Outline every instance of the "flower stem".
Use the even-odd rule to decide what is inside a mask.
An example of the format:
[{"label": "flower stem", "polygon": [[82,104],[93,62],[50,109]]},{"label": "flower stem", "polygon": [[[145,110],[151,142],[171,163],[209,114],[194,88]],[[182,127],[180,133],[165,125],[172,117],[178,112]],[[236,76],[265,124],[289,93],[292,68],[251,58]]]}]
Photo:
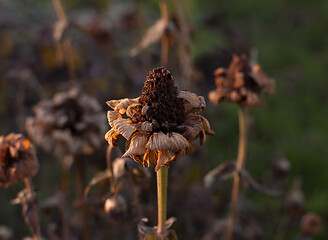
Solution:
[{"label": "flower stem", "polygon": [[[37,220],[35,221],[36,225],[31,227],[32,232],[33,236],[33,240],[41,240],[40,229],[38,214],[38,209],[36,197],[35,196],[35,200],[33,200],[32,209],[34,217],[38,218],[34,220]],[[26,187],[30,193],[33,199],[33,195],[35,195],[35,192],[34,192],[32,183],[30,179],[31,178],[24,178],[24,183]]]},{"label": "flower stem", "polygon": [[87,207],[84,201],[85,178],[85,167],[83,162],[81,161],[84,159],[74,159],[74,163],[76,174],[76,184],[77,196],[81,205],[80,214],[81,214],[81,218],[83,225],[83,235],[81,239],[86,240],[90,239],[89,234],[89,224],[88,220],[89,220]]},{"label": "flower stem", "polygon": [[168,173],[168,169],[164,167],[161,167],[157,172],[157,180],[158,200],[158,226],[157,233],[161,235],[162,235],[165,229],[166,216],[167,204],[167,183]]},{"label": "flower stem", "polygon": [[238,211],[237,207],[239,194],[240,182],[240,173],[243,168],[245,160],[247,147],[247,143],[246,120],[246,111],[245,107],[240,106],[238,110],[239,124],[239,141],[238,154],[236,166],[236,171],[234,174],[233,186],[231,200],[231,209],[229,222],[228,229],[228,240],[233,240],[233,235],[234,231],[235,221]]},{"label": "flower stem", "polygon": [[[160,62],[163,66],[167,67],[168,62],[169,48],[169,40],[167,34],[168,33],[164,33],[161,38],[161,57]],[[160,3],[161,18],[168,23],[169,19],[167,4],[167,1],[165,0],[161,0]]]}]

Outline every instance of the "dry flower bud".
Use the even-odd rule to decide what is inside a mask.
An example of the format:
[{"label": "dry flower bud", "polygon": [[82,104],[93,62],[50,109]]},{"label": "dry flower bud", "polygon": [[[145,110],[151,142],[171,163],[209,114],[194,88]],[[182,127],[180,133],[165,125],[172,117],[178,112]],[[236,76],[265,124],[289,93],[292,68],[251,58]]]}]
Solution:
[{"label": "dry flower bud", "polygon": [[104,207],[105,212],[108,214],[111,219],[115,221],[119,221],[125,218],[127,213],[127,204],[125,200],[121,195],[117,194],[106,199]]},{"label": "dry flower bud", "polygon": [[322,230],[322,221],[320,216],[314,213],[308,213],[304,215],[301,220],[301,233],[307,236],[312,236],[318,233]]},{"label": "dry flower bud", "polygon": [[233,54],[232,59],[228,69],[220,67],[214,71],[215,81],[217,89],[209,93],[209,99],[216,104],[225,101],[236,103],[243,106],[249,105],[262,106],[265,104],[260,97],[261,90],[262,91],[267,94],[274,94],[274,80],[267,77],[267,75],[262,71],[260,65],[255,65],[252,69],[246,59],[246,55],[237,56]]},{"label": "dry flower bud", "polygon": [[39,166],[34,149],[30,141],[26,139],[20,134],[14,134],[12,133],[5,137],[0,135],[0,186],[6,187],[11,184],[15,184],[22,180],[33,176],[38,172]]}]

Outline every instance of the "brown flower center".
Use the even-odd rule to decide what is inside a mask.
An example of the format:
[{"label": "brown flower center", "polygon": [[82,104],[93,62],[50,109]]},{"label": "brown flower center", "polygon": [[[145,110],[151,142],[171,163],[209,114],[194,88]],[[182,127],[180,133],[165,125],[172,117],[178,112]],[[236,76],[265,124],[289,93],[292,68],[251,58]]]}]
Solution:
[{"label": "brown flower center", "polygon": [[170,72],[163,67],[158,67],[152,71],[147,74],[147,80],[145,81],[141,96],[139,100],[142,106],[145,110],[140,113],[142,118],[153,123],[154,131],[161,131],[165,133],[173,131],[177,126],[183,123],[185,119],[184,110],[183,100],[177,97],[178,93],[177,87],[175,86],[173,77]]},{"label": "brown flower center", "polygon": [[61,117],[57,123],[57,128],[60,129],[68,129],[70,130],[72,134],[77,134],[84,130],[84,128],[81,128],[79,123],[82,122],[83,118],[83,109],[74,98],[68,98],[62,103],[56,106],[55,105],[55,110],[60,112],[60,114],[59,114]]},{"label": "brown flower center", "polygon": [[0,147],[0,166],[5,169],[10,167],[15,161],[15,160],[11,155],[9,151],[9,145],[7,142]]}]

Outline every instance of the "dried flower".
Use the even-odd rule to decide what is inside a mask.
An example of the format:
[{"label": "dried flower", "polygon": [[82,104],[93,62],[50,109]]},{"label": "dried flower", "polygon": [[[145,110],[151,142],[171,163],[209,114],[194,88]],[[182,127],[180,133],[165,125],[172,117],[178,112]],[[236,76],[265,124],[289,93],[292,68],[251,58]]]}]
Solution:
[{"label": "dried flower", "polygon": [[320,216],[314,213],[308,213],[304,215],[301,220],[301,228],[302,234],[304,234],[306,236],[312,236],[320,232],[322,228],[322,221]]},{"label": "dried flower", "polygon": [[[128,140],[126,144],[126,151],[122,157],[129,156],[145,167],[155,166],[156,171],[163,166],[167,167],[169,162],[176,160],[187,154],[191,154],[194,150],[194,146],[191,141],[199,137],[201,145],[205,143],[206,138],[206,134],[213,135],[214,133],[211,129],[208,120],[198,113],[206,107],[204,98],[188,91],[178,91],[171,73],[162,67],[159,67],[148,73],[142,92],[141,96],[137,98],[131,99],[111,100],[106,103],[115,111],[108,111],[108,119],[111,130],[106,133],[105,138],[110,145],[116,146],[119,136],[121,135]],[[122,114],[126,114],[128,118],[123,118]]]},{"label": "dried flower", "polygon": [[101,137],[105,131],[105,122],[103,121],[105,117],[99,104],[96,99],[89,96],[76,89],[73,89],[67,92],[63,92],[56,94],[52,100],[44,100],[34,107],[35,117],[29,117],[26,122],[26,128],[28,133],[35,142],[48,152],[53,152],[57,157],[72,156],[83,154],[91,154],[95,149],[100,147],[102,142]]},{"label": "dried flower", "polygon": [[38,172],[39,166],[34,149],[30,141],[26,139],[20,134],[14,134],[12,133],[5,137],[0,135],[0,186],[6,187],[11,184],[15,184],[25,178],[32,177]]},{"label": "dried flower", "polygon": [[228,69],[222,68],[221,67],[215,70],[214,74],[215,76],[215,82],[217,86],[217,89],[209,93],[209,99],[213,102],[217,104],[223,101],[237,103],[243,106],[248,106],[252,105],[259,106],[263,106],[264,104],[263,100],[259,97],[262,90],[267,94],[274,94],[274,80],[267,77],[267,76],[261,69],[260,65],[255,65],[252,69],[246,59],[246,55],[236,56],[238,55],[233,55],[232,60],[230,64]]}]

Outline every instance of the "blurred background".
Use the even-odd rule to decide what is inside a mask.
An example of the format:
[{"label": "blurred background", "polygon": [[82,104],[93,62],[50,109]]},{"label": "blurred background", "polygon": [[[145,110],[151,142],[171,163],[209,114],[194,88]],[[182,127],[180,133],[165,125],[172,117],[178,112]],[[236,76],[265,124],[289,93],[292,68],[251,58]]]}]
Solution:
[{"label": "blurred background", "polygon": [[[205,97],[208,106],[203,113],[209,120],[216,135],[208,138],[206,144],[192,156],[183,158],[170,167],[168,216],[177,216],[178,222],[173,226],[180,239],[215,239],[221,220],[227,218],[232,180],[227,180],[210,189],[204,187],[202,183],[205,174],[220,164],[236,159],[238,144],[238,125],[237,106],[227,103],[215,105],[207,99],[208,92],[215,88],[213,72],[217,67],[228,67],[232,53],[246,53],[251,61],[259,63],[265,72],[276,81],[276,93],[270,96],[263,96],[267,106],[249,109],[249,146],[246,167],[253,177],[263,185],[274,186],[275,182],[270,176],[281,159],[291,165],[286,180],[286,193],[279,197],[268,196],[263,193],[249,189],[243,190],[241,217],[254,222],[254,226],[248,227],[248,232],[259,232],[257,236],[242,239],[296,239],[300,234],[299,226],[300,217],[291,217],[285,209],[288,193],[294,190],[304,196],[302,213],[315,212],[321,216],[323,223],[322,231],[313,238],[323,240],[328,238],[328,160],[328,99],[327,95],[328,83],[328,44],[327,23],[328,1],[319,0],[233,1],[213,1],[183,0],[169,3],[168,7],[172,26],[168,36],[170,45],[167,69],[171,71],[179,88],[190,90]],[[140,94],[147,72],[160,65],[161,45],[160,40],[140,50],[136,56],[131,56],[130,51],[140,40],[145,33],[161,16],[157,1],[123,0],[64,0],[63,4],[70,25],[60,32],[62,38],[70,39],[76,78],[83,91],[97,99],[103,107],[104,112],[108,110],[106,100],[130,97],[136,97]],[[32,107],[41,100],[51,98],[55,93],[69,89],[71,76],[66,64],[60,59],[54,35],[55,24],[58,20],[53,2],[44,0],[0,0],[0,135],[16,132],[25,134],[25,119],[33,114]],[[33,180],[41,203],[52,195],[58,186],[60,171],[57,160],[50,154],[37,148],[40,170]],[[9,204],[23,186],[19,184],[5,189],[0,189],[0,224],[12,228],[15,240],[30,234],[21,216],[21,207]],[[105,223],[98,225],[110,239],[136,239],[136,223],[124,218],[122,223]],[[105,169],[106,143],[104,139],[104,147],[91,155],[83,157],[87,167],[87,182],[97,170]],[[140,197],[147,209],[144,215],[150,218],[151,225],[156,225],[156,197],[154,173],[150,170],[152,177],[147,197]],[[45,226],[55,219],[53,215],[41,211],[41,225]],[[92,239],[106,239],[99,236]],[[42,227],[45,237],[46,227]]]}]

